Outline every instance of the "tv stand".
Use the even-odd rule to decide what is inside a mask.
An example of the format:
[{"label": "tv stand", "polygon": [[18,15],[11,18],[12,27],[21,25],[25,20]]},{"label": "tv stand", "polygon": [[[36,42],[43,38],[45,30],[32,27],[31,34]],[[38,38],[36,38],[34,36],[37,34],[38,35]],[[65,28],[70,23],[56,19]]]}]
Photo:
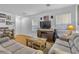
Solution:
[{"label": "tv stand", "polygon": [[53,42],[53,29],[38,29],[37,32],[37,36],[41,38],[47,38],[48,43],[49,42]]}]

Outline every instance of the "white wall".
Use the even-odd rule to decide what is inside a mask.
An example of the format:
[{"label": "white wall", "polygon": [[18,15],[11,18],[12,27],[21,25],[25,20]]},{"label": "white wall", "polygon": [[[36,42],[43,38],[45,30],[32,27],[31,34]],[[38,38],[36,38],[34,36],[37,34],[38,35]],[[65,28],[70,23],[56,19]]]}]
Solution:
[{"label": "white wall", "polygon": [[[55,24],[56,19],[55,16],[58,15],[66,13],[71,13],[71,23],[76,26],[76,10],[75,5],[74,5],[67,7],[54,10],[45,11],[38,14],[34,15],[29,18],[30,17],[26,17],[16,16],[16,34],[23,34],[27,35],[28,33],[32,33],[32,20],[36,20],[37,24],[36,22],[37,25],[37,28],[39,28],[39,25],[40,17],[48,15],[50,16],[53,15],[54,17],[52,23],[52,24]],[[33,32],[36,32],[36,28],[35,31]],[[55,27],[53,25],[51,26]],[[63,25],[63,27],[64,27],[64,26]]]},{"label": "white wall", "polygon": [[32,20],[31,22],[30,18],[26,17],[16,16],[16,28],[15,32],[16,30],[16,35],[21,34],[26,35],[32,31]]},{"label": "white wall", "polygon": [[20,34],[21,32],[21,17],[20,16],[16,16],[15,23],[16,24],[15,28],[15,32],[16,34]]},{"label": "white wall", "polygon": [[[31,17],[32,21],[34,19],[39,21],[41,19],[39,18],[45,16],[49,15],[47,16],[52,16],[53,14],[54,17],[52,23],[53,24],[57,25],[55,24],[56,22],[56,15],[60,15],[66,13],[71,13],[71,25],[72,23],[75,27],[76,25],[76,5],[71,5],[73,6],[70,6],[63,8],[52,10],[45,11],[37,14]],[[65,26],[63,25],[61,25],[61,28]],[[54,27],[56,26],[51,25]],[[38,24],[39,24],[39,23],[38,22]],[[58,26],[57,27],[58,29]],[[60,26],[59,25],[59,27],[60,27]]]},{"label": "white wall", "polygon": [[21,26],[22,30],[22,34],[26,34],[26,35],[30,33],[31,33],[32,29],[32,21],[27,17],[23,18],[22,18],[21,22],[22,20],[22,28]]}]

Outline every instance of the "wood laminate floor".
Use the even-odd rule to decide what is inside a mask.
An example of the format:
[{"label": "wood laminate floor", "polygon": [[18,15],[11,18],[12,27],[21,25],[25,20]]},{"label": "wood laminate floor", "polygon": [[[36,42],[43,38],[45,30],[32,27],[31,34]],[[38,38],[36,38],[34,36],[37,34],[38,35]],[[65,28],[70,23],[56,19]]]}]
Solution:
[{"label": "wood laminate floor", "polygon": [[[17,35],[15,38],[16,41],[24,45],[26,45],[26,40],[25,39],[30,37],[32,36],[21,35]],[[46,47],[46,48],[42,50],[46,55],[52,46],[54,44],[52,43],[47,42]]]}]

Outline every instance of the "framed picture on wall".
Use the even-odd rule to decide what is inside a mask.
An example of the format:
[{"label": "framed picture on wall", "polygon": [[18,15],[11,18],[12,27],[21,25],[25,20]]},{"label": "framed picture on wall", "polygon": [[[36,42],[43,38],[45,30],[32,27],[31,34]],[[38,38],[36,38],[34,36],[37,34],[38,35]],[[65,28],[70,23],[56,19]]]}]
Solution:
[{"label": "framed picture on wall", "polygon": [[48,21],[49,20],[49,16],[44,16],[43,19],[44,17],[44,21]]},{"label": "framed picture on wall", "polygon": [[6,21],[6,25],[12,25],[13,23],[14,22]]},{"label": "framed picture on wall", "polygon": [[7,20],[11,20],[11,16],[8,16],[7,14],[6,19]]},{"label": "framed picture on wall", "polygon": [[0,18],[0,23],[5,23],[5,21],[6,19],[4,18]]},{"label": "framed picture on wall", "polygon": [[6,14],[0,13],[0,18],[6,18]]}]

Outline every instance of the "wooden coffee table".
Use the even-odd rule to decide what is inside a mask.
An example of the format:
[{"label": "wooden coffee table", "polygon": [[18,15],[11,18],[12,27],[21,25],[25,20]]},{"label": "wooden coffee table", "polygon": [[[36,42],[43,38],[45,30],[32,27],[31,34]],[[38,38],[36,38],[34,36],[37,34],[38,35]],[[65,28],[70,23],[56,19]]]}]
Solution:
[{"label": "wooden coffee table", "polygon": [[40,49],[41,50],[45,48],[46,48],[46,39],[44,38],[36,38],[33,42],[32,46],[33,44],[33,48]]}]

